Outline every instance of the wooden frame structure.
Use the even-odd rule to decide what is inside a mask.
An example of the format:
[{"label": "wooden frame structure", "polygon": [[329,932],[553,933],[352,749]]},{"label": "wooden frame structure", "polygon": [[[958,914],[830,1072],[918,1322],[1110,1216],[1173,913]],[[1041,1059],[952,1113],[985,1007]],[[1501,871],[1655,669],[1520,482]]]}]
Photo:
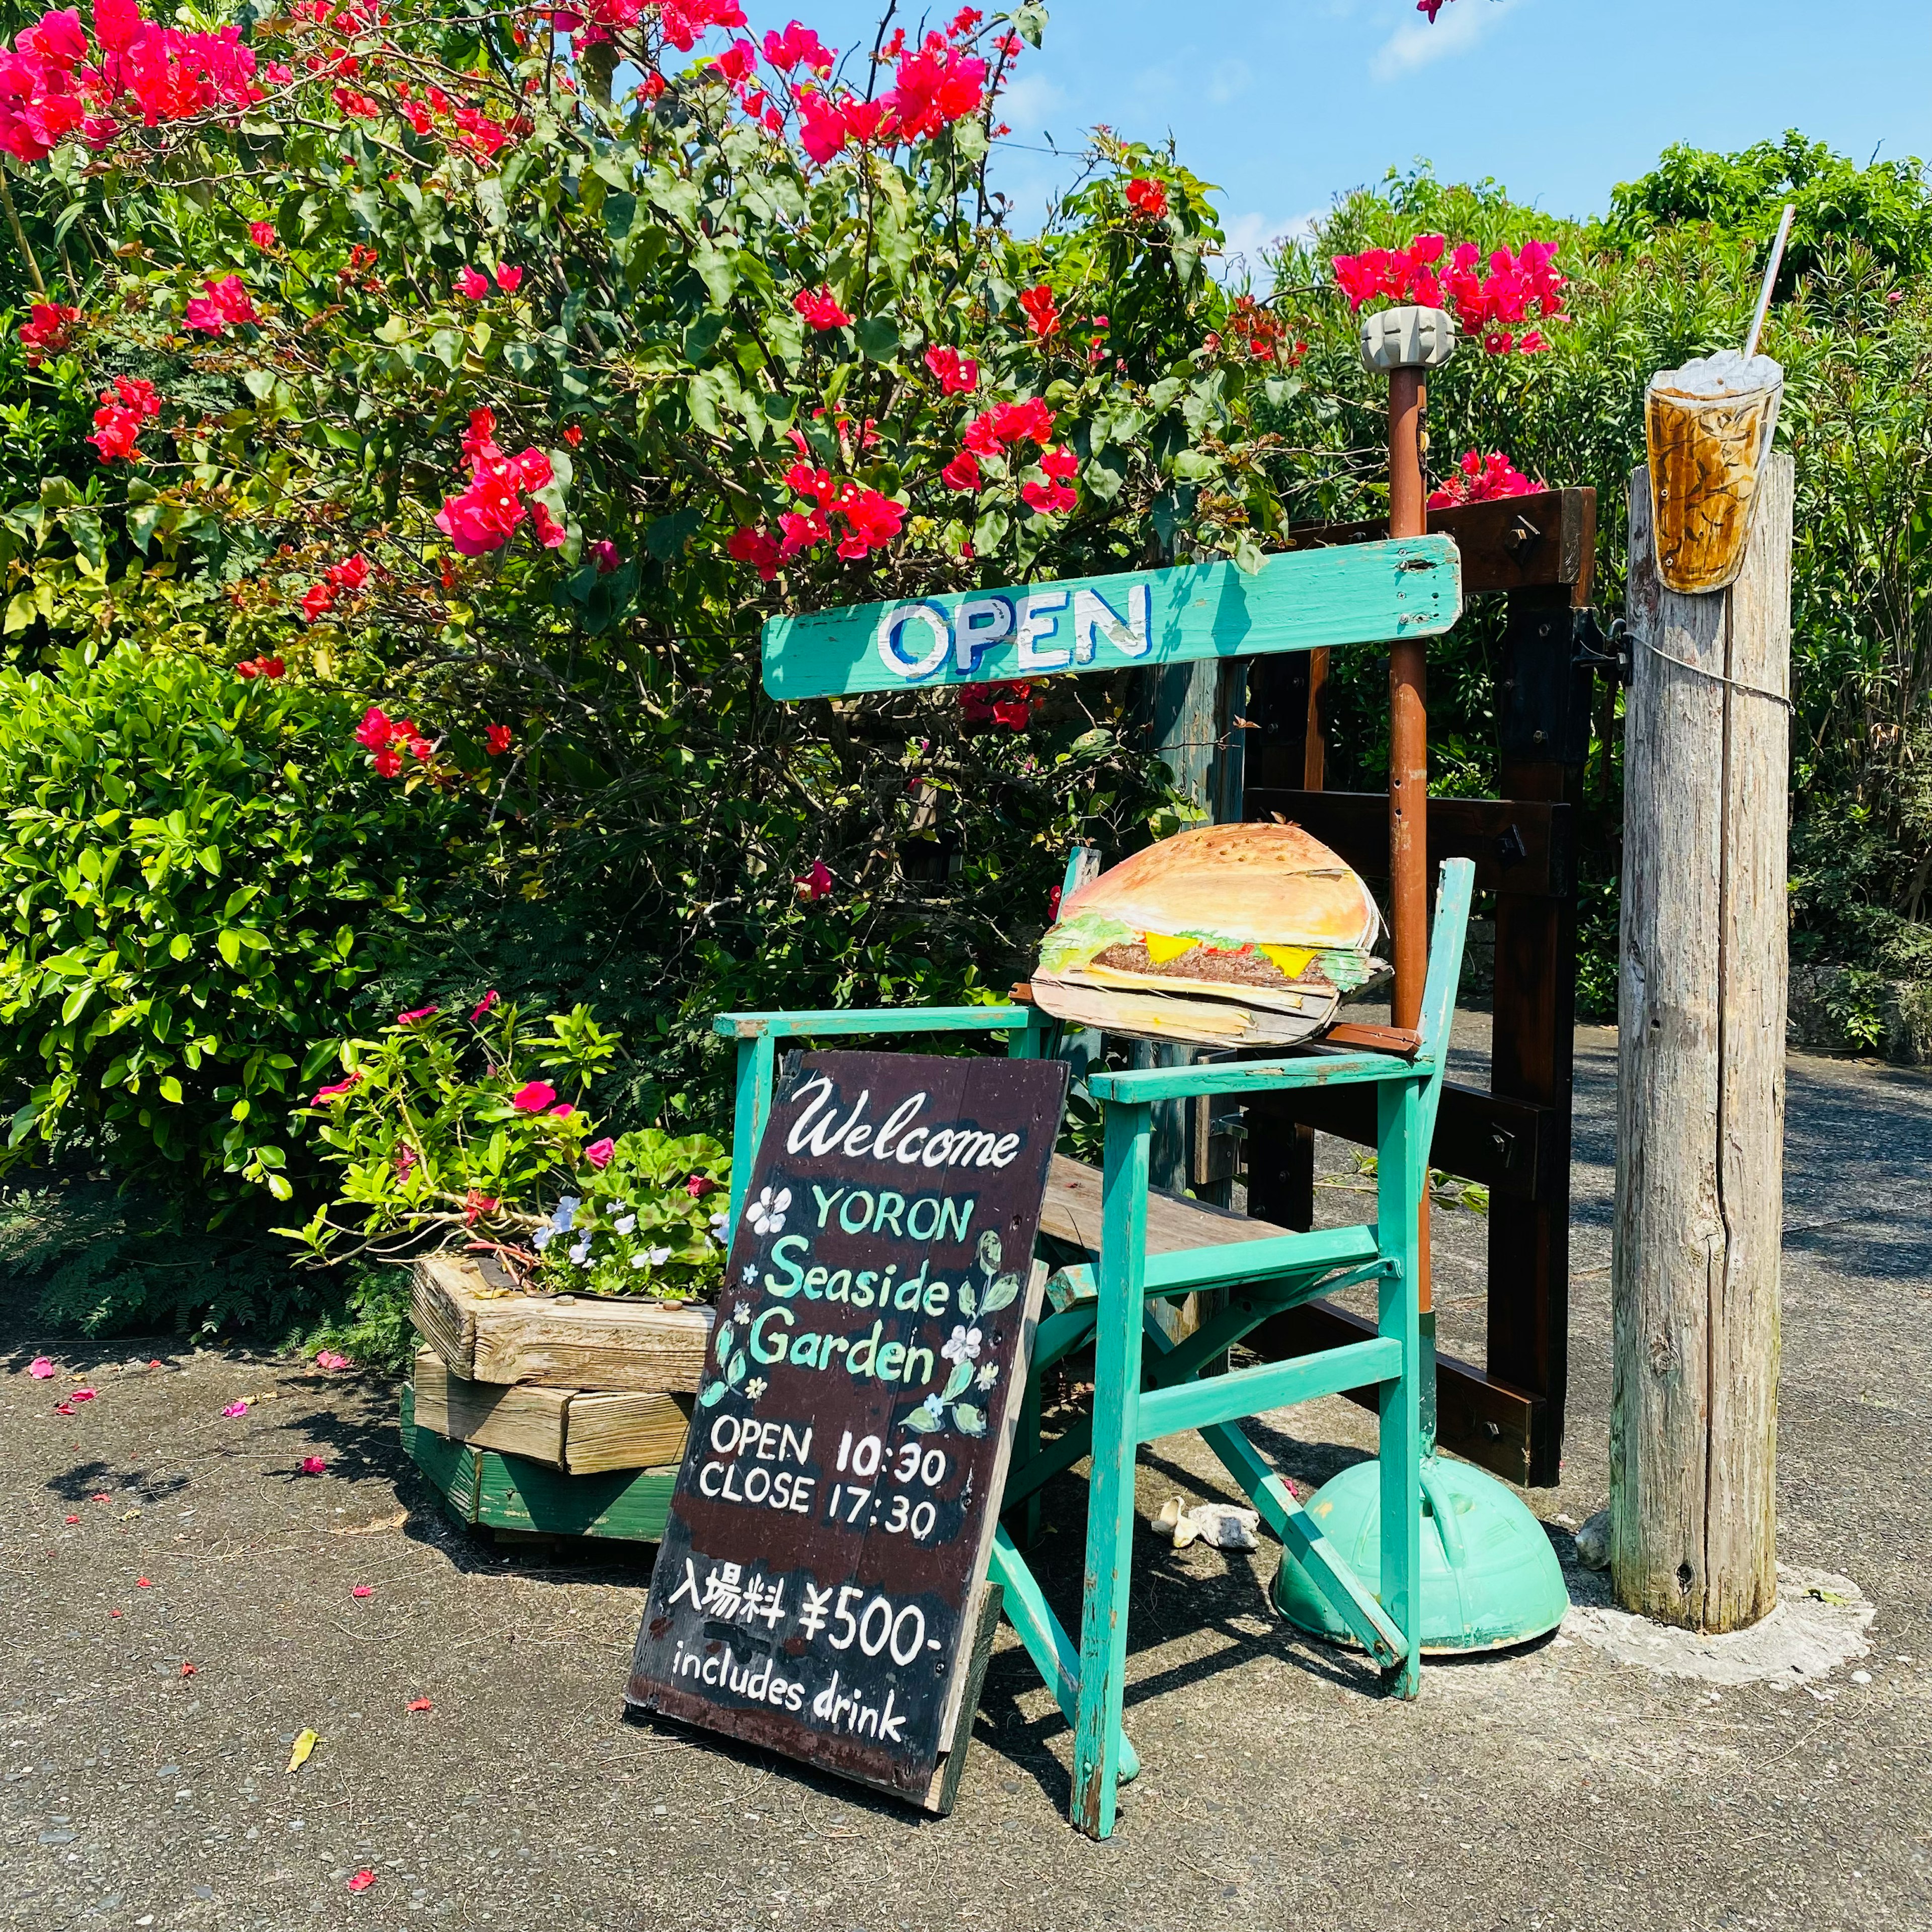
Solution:
[{"label": "wooden frame structure", "polygon": [[[1442,1445],[1520,1485],[1553,1485],[1561,1465],[1567,1368],[1569,1190],[1576,956],[1575,818],[1588,752],[1594,673],[1605,665],[1588,610],[1596,529],[1594,490],[1568,489],[1430,512],[1429,532],[1454,536],[1461,553],[1465,595],[1503,594],[1508,610],[1496,706],[1504,798],[1429,801],[1428,864],[1456,856],[1474,861],[1477,888],[1495,894],[1496,954],[1491,1084],[1486,1090],[1451,1082],[1444,1086],[1432,1164],[1490,1187],[1488,1348],[1485,1367],[1439,1355],[1438,1430]],[[1325,790],[1327,653],[1318,652],[1250,665],[1242,816],[1281,815],[1303,825],[1371,880],[1386,878],[1388,860],[1387,797]],[[1245,1106],[1250,1213],[1294,1228],[1312,1226],[1314,1132],[1370,1144],[1373,1120],[1354,1096],[1339,1092],[1251,1099]],[[1250,1339],[1250,1346],[1285,1356],[1363,1334],[1359,1318],[1320,1303],[1296,1310]],[[1366,523],[1309,527],[1294,534],[1306,548],[1379,540],[1386,526]],[[1214,1178],[1197,1133],[1192,1176],[1198,1186]]]}]

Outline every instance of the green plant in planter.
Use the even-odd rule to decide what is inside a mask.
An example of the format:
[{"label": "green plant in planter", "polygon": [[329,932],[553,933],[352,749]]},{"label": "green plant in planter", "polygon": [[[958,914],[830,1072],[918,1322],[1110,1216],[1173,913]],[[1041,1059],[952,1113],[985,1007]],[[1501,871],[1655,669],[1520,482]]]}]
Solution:
[{"label": "green plant in planter", "polygon": [[528,1236],[544,1224],[544,1196],[566,1191],[596,1170],[592,1150],[606,1148],[584,1104],[593,1079],[617,1057],[620,1040],[581,1006],[538,1023],[487,992],[465,1018],[431,1005],[401,1013],[375,1038],[342,1040],[320,1063],[335,1062],[343,1077],[322,1086],[297,1115],[315,1121],[322,1160],[341,1169],[335,1200],[322,1204],[304,1228],[284,1230],[318,1262],[367,1252],[390,1259],[466,1228],[484,1239]]},{"label": "green plant in planter", "polygon": [[704,1134],[676,1138],[652,1128],[594,1144],[585,1151],[592,1171],[580,1194],[563,1196],[547,1224],[536,1230],[531,1241],[543,1257],[534,1274],[536,1285],[550,1290],[614,1294],[648,1294],[668,1300],[712,1297],[722,1281],[725,1257],[725,1223],[730,1162],[725,1148]]}]

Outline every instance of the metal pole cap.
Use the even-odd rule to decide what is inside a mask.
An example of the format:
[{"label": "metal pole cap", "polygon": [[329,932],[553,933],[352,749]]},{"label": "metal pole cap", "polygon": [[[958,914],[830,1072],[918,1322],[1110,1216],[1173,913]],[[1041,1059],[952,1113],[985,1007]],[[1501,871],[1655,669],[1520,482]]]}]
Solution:
[{"label": "metal pole cap", "polygon": [[1435,368],[1447,362],[1454,351],[1457,338],[1454,320],[1447,310],[1417,306],[1403,306],[1378,312],[1363,318],[1360,329],[1361,351],[1365,365],[1372,370],[1387,371],[1401,368]]}]

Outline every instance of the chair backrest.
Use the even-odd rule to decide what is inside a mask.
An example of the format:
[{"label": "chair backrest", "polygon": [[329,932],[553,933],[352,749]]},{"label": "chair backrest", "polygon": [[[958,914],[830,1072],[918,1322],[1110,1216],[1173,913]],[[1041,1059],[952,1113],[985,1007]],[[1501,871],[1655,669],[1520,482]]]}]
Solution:
[{"label": "chair backrest", "polygon": [[1452,858],[1442,862],[1419,1028],[1421,1043],[1418,1058],[1432,1063],[1431,1075],[1422,1100],[1421,1142],[1426,1149],[1431,1143],[1448,1047],[1473,894],[1474,862],[1466,858]]}]

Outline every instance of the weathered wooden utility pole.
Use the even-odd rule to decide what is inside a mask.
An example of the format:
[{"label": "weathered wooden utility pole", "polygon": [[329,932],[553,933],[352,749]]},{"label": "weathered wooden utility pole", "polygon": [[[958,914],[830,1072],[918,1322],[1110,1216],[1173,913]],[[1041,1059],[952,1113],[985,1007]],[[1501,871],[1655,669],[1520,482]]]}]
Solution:
[{"label": "weathered wooden utility pole", "polygon": [[[1616,1597],[1627,1610],[1698,1630],[1733,1630],[1760,1619],[1775,1603],[1774,1480],[1787,956],[1786,870],[1790,573],[1793,472],[1788,455],[1760,458],[1742,570],[1727,589],[1682,595],[1664,586],[1648,470],[1631,478],[1629,610],[1634,661],[1626,720],[1617,1180],[1612,1269],[1616,1360],[1611,1441],[1611,1559]],[[1662,569],[1679,572],[1671,537]]]}]

